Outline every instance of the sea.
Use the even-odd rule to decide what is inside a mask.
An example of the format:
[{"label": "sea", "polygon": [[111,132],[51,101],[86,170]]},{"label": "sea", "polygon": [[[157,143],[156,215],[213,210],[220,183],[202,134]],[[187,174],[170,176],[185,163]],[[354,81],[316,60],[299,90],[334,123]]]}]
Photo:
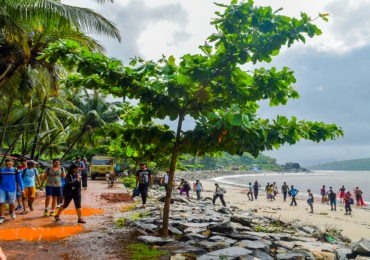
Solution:
[{"label": "sea", "polygon": [[314,172],[286,173],[257,172],[249,174],[226,176],[219,177],[212,179],[220,183],[235,185],[243,187],[248,187],[250,182],[253,184],[256,180],[260,183],[262,188],[266,187],[267,182],[271,183],[276,181],[279,191],[284,181],[289,185],[294,185],[299,190],[301,195],[307,195],[307,189],[311,189],[315,197],[320,197],[320,191],[323,185],[325,185],[327,189],[331,186],[336,193],[342,185],[353,194],[353,190],[357,187],[363,191],[363,199],[366,204],[370,205],[370,171],[312,171]]}]

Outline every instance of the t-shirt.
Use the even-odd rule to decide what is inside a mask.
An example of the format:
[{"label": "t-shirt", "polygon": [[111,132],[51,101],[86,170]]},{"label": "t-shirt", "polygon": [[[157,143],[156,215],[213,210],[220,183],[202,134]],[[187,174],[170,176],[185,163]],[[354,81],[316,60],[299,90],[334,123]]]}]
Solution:
[{"label": "t-shirt", "polygon": [[166,172],[163,176],[164,182],[164,184],[168,184],[169,177],[167,173]]},{"label": "t-shirt", "polygon": [[88,174],[89,172],[89,164],[88,163],[84,163],[82,162],[85,168],[86,169],[82,171],[82,174]]},{"label": "t-shirt", "polygon": [[291,191],[291,195],[294,196],[297,194],[297,190],[293,188],[294,189],[289,190]]},{"label": "t-shirt", "polygon": [[[83,162],[82,161],[78,162],[76,161],[73,163],[79,166],[79,168],[84,168],[85,166]],[[78,173],[80,174],[78,175],[81,175],[82,171],[80,169]]]},{"label": "t-shirt", "polygon": [[[1,169],[1,176],[0,189],[4,191],[13,192],[17,190],[17,183],[18,182],[20,190],[24,190],[23,184],[19,171],[17,170],[13,167],[10,169],[8,169],[5,167]],[[17,182],[16,179],[16,177],[17,178]]]},{"label": "t-shirt", "polygon": [[65,179],[64,192],[79,191],[81,190],[81,185],[80,181],[77,181],[77,179],[78,175],[71,174],[67,174],[66,178]]},{"label": "t-shirt", "polygon": [[197,191],[201,191],[202,189],[201,183],[199,183],[195,185],[195,190]]},{"label": "t-shirt", "polygon": [[23,169],[20,173],[22,177],[24,187],[35,187],[36,185],[35,180],[36,174],[39,174],[37,169],[35,168],[31,168],[33,169],[25,168],[27,169]]},{"label": "t-shirt", "polygon": [[252,189],[252,185],[249,185],[249,190],[251,193]]},{"label": "t-shirt", "polygon": [[149,169],[143,170],[141,170],[141,169],[137,171],[136,176],[140,177],[139,178],[139,183],[141,184],[145,184],[149,183],[149,176],[152,174],[150,170]]},{"label": "t-shirt", "polygon": [[321,188],[321,195],[323,195],[323,197],[326,193],[325,188]]},{"label": "t-shirt", "polygon": [[253,187],[254,187],[254,190],[258,190],[259,186],[258,183],[255,183]]},{"label": "t-shirt", "polygon": [[289,190],[289,189],[288,185],[282,185],[282,192],[285,193]]},{"label": "t-shirt", "polygon": [[336,199],[336,193],[332,192],[329,192],[328,196],[331,201],[337,200]]},{"label": "t-shirt", "polygon": [[62,187],[62,176],[61,176],[64,171],[64,169],[62,168],[55,169],[51,168],[49,168],[46,170],[47,176],[47,186],[56,187]]}]

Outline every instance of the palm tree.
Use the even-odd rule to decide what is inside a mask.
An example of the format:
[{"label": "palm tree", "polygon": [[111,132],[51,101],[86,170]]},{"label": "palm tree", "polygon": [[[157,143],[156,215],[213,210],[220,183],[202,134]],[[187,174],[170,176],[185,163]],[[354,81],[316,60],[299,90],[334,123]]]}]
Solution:
[{"label": "palm tree", "polygon": [[79,141],[83,140],[84,142],[81,143],[80,150],[88,143],[93,143],[93,135],[96,131],[98,129],[102,127],[107,123],[114,122],[118,121],[122,112],[120,108],[121,103],[115,102],[110,102],[106,100],[105,96],[95,91],[92,95],[88,95],[83,98],[79,108],[81,112],[77,115],[78,119],[77,118],[78,125],[73,128],[69,136],[68,141],[70,144],[63,156],[62,159],[66,156]]},{"label": "palm tree", "polygon": [[[90,33],[104,34],[120,40],[119,32],[113,23],[91,9],[76,7],[60,3],[59,1],[45,0],[0,0],[0,42],[2,47],[0,51],[0,88],[15,75],[23,69],[28,64],[38,64],[46,67],[50,70],[53,70],[45,62],[37,59],[42,50],[47,47],[49,43],[59,39],[67,38],[77,40],[89,47],[96,47],[98,43],[85,34]],[[34,34],[38,34],[36,38]]]}]

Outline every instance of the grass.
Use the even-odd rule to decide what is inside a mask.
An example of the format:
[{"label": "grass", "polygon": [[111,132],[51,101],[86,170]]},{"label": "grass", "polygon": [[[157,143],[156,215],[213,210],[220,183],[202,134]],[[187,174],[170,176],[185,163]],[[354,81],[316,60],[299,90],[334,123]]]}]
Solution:
[{"label": "grass", "polygon": [[163,251],[159,251],[158,248],[154,248],[148,245],[141,243],[132,243],[126,248],[131,256],[131,259],[136,260],[157,259],[161,256],[170,254],[168,253],[170,252]]},{"label": "grass", "polygon": [[125,218],[120,218],[115,221],[116,225],[118,228],[122,228],[126,226],[127,224],[127,219]]}]

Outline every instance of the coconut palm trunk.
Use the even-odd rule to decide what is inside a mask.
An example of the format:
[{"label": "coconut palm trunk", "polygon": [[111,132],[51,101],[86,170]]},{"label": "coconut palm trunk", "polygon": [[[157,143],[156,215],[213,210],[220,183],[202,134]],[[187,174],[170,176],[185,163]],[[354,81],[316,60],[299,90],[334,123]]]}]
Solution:
[{"label": "coconut palm trunk", "polygon": [[41,126],[43,119],[44,114],[45,112],[47,100],[47,95],[45,95],[43,102],[40,116],[37,127],[36,131],[32,148],[31,155],[31,160],[33,160],[34,159],[37,145],[39,133],[40,133]]},{"label": "coconut palm trunk", "polygon": [[2,144],[5,137],[6,130],[8,125],[10,112],[14,102],[14,98],[10,98],[7,111],[6,113],[5,120],[2,132],[0,138],[0,147],[2,147]]}]

